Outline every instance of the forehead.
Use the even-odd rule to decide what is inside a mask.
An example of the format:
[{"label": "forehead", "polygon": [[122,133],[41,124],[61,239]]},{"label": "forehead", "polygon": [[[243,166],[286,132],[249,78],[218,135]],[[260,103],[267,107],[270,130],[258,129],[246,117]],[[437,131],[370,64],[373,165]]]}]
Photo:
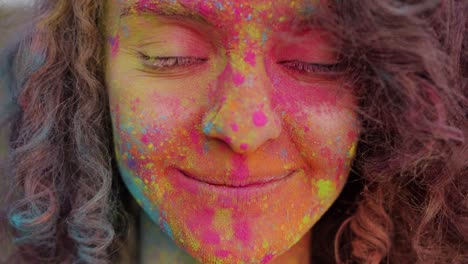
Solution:
[{"label": "forehead", "polygon": [[112,12],[115,16],[120,16],[120,17],[145,13],[152,13],[163,16],[177,16],[199,20],[221,27],[241,25],[241,23],[262,24],[273,27],[290,23],[300,24],[307,20],[316,8],[319,2],[323,2],[323,0],[238,0],[230,0],[110,0]]}]

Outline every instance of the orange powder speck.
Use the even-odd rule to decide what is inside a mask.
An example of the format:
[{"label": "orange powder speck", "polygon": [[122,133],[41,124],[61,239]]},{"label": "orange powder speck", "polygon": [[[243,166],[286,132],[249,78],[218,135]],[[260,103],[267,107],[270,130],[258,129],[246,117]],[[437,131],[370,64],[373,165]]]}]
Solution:
[{"label": "orange powder speck", "polygon": [[165,191],[172,191],[174,189],[170,182],[165,178],[164,178],[160,180],[160,185],[164,190]]}]

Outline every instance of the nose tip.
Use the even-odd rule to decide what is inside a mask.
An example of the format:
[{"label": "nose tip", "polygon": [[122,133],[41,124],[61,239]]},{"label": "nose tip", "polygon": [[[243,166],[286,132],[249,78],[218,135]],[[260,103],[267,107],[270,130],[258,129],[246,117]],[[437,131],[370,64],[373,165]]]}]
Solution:
[{"label": "nose tip", "polygon": [[269,140],[279,137],[281,130],[281,126],[280,121],[276,114],[272,110],[270,106],[263,104],[257,107],[251,106],[244,106],[243,109],[237,109],[233,107],[232,102],[225,102],[217,112],[209,112],[204,119],[203,131],[206,136],[219,139],[225,142],[234,152],[241,153],[253,152]]}]

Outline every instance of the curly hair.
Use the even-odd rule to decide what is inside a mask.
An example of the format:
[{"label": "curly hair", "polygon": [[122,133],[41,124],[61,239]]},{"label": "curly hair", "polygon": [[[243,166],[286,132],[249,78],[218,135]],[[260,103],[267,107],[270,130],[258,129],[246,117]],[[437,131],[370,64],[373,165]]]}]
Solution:
[{"label": "curly hair", "polygon": [[[359,100],[359,112],[363,126],[357,154],[349,180],[338,200],[313,228],[312,257],[317,263],[468,263],[468,107],[468,2],[453,0],[398,0],[364,0],[360,1],[330,1],[330,8],[314,11],[318,23],[329,32],[340,47],[340,56],[347,66],[347,73]],[[16,248],[10,259],[28,263],[45,262],[108,263],[125,228],[118,223],[126,208],[120,204],[119,177],[114,161],[108,100],[104,79],[104,25],[105,1],[85,0],[47,0],[38,2],[35,19],[29,29],[3,60],[2,79],[11,96],[11,102],[1,122],[10,125],[10,146],[5,176],[9,183],[8,208],[2,208],[3,225],[13,238]]]}]

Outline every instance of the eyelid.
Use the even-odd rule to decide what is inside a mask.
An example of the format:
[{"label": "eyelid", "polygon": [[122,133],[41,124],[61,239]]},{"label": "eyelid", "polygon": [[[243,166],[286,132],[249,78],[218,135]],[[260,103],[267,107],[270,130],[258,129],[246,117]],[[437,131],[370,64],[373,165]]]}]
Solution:
[{"label": "eyelid", "polygon": [[343,71],[343,65],[339,63],[331,64],[312,63],[296,60],[286,60],[284,61],[280,61],[277,63],[284,65],[286,65],[286,67],[297,71],[304,72],[308,74],[318,73],[323,74],[330,74],[339,73]]},{"label": "eyelid", "polygon": [[145,68],[156,71],[163,71],[172,70],[178,68],[185,68],[202,64],[210,59],[206,58],[193,56],[150,56],[144,53],[139,51],[138,54],[139,55],[143,65]]},{"label": "eyelid", "polygon": [[[183,19],[179,17],[169,16],[161,16],[157,15],[152,17],[142,16],[138,16],[136,21],[142,21],[138,23],[134,22],[127,22],[127,31],[130,30],[135,33],[129,36],[132,46],[142,48],[148,46],[154,46],[152,48],[173,46],[198,50],[201,53],[210,53],[215,52],[221,47],[222,40],[218,30],[214,27],[198,21]],[[138,38],[133,38],[133,36],[138,36]]]}]

